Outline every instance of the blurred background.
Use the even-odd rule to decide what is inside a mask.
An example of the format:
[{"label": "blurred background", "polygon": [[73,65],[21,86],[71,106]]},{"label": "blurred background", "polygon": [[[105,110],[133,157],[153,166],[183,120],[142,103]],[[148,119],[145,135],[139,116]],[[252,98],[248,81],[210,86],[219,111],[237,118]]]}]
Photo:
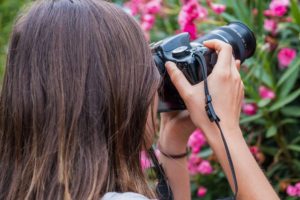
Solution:
[{"label": "blurred background", "polygon": [[[300,46],[300,6],[298,0],[181,0],[137,0],[123,1],[115,0],[114,3],[121,7],[129,14],[135,17],[144,31],[146,37],[150,43],[181,32],[189,32],[191,39],[197,38],[218,26],[225,25],[231,21],[241,21],[247,24],[255,33],[257,41],[257,48],[254,56],[244,62],[241,68],[241,72],[245,87],[245,97],[242,109],[241,126],[249,148],[282,199],[292,200],[300,198],[300,72],[300,58],[299,54]],[[191,176],[192,191],[193,199],[205,199],[209,200],[228,195],[231,193],[224,174],[211,150],[207,145],[201,130],[196,130],[190,138],[189,143],[191,154],[189,158],[189,168]],[[30,0],[0,0],[0,79],[2,83],[9,38],[12,27],[16,18],[21,11],[33,1]],[[147,172],[147,162],[142,162],[143,166]]]}]

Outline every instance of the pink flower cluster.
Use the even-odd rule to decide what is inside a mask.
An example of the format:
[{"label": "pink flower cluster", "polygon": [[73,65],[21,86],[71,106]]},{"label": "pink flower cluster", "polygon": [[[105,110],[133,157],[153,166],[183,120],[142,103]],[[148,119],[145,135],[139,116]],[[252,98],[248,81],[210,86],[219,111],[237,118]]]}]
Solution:
[{"label": "pink flower cluster", "polygon": [[205,160],[204,160],[201,158],[196,154],[191,154],[188,161],[188,168],[189,172],[191,175],[195,175],[199,173],[203,175],[208,175],[212,173],[213,171],[213,169],[209,161]]},{"label": "pink flower cluster", "polygon": [[282,17],[287,13],[288,9],[288,7],[290,4],[289,0],[272,0],[269,6],[269,9],[268,9],[264,11],[264,15],[269,18],[265,19],[264,24],[264,26],[265,30],[273,34],[274,35],[276,34],[278,25],[277,24],[279,20],[277,19],[281,17]]},{"label": "pink flower cluster", "polygon": [[180,26],[180,31],[184,32],[188,32],[190,35],[191,39],[196,39],[197,37],[197,28],[195,22],[195,20],[202,20],[206,18],[208,14],[207,10],[199,4],[197,0],[186,0],[183,5],[180,11],[178,18],[178,22]]},{"label": "pink flower cluster", "polygon": [[155,20],[155,14],[159,13],[161,9],[161,0],[152,0],[148,1],[142,0],[131,0],[125,4],[125,7],[129,8],[130,12],[130,14],[134,16],[139,15],[140,15],[141,22],[141,26],[144,31],[147,32],[154,26]]},{"label": "pink flower cluster", "polygon": [[206,139],[204,135],[201,131],[202,130],[196,129],[191,135],[189,138],[188,142],[188,146],[191,148],[192,152],[192,153],[196,153],[200,152],[201,148],[206,144]]},{"label": "pink flower cluster", "polygon": [[293,185],[289,185],[286,190],[286,192],[289,196],[296,197],[300,197],[300,182],[296,183],[293,187]]},{"label": "pink flower cluster", "polygon": [[266,16],[273,17],[278,16],[276,17],[281,17],[285,15],[287,13],[289,4],[290,4],[289,0],[272,0],[269,6],[269,9],[265,10],[264,15]]},{"label": "pink flower cluster", "polygon": [[279,62],[279,66],[280,68],[284,68],[288,67],[291,63],[296,57],[296,55],[297,53],[295,49],[289,48],[282,48],[279,52],[277,56]]},{"label": "pink flower cluster", "polygon": [[[272,90],[264,86],[260,86],[258,90],[259,94],[259,95],[261,98],[262,99],[274,99],[276,96],[275,92]],[[242,108],[243,113],[250,116],[253,115],[255,115],[257,112],[258,107],[256,103],[243,103]]]},{"label": "pink flower cluster", "polygon": [[273,33],[271,34],[275,34],[277,30],[277,22],[275,20],[271,19],[265,19],[264,22],[264,29],[267,31]]},{"label": "pink flower cluster", "polygon": [[194,175],[198,173],[205,175],[211,174],[213,171],[213,169],[209,161],[203,159],[196,154],[199,153],[202,147],[206,144],[206,140],[204,134],[198,129],[196,129],[192,134],[189,139],[188,144],[192,151],[192,153],[189,158],[188,163],[188,167],[190,174]]}]

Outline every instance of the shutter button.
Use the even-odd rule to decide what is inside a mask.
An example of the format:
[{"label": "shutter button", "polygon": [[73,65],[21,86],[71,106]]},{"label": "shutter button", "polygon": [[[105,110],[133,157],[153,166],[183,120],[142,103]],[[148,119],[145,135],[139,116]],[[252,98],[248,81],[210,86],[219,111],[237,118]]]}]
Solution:
[{"label": "shutter button", "polygon": [[185,56],[189,54],[188,47],[186,46],[182,46],[180,47],[179,47],[173,50],[172,52],[172,56],[176,58],[180,58]]}]

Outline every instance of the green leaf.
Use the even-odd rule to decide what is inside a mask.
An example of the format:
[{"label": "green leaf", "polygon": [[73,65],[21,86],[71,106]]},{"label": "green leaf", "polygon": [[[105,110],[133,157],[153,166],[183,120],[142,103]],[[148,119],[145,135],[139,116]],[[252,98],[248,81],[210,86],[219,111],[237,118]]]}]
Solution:
[{"label": "green leaf", "polygon": [[282,126],[288,124],[297,124],[300,122],[294,118],[286,118],[284,119],[279,122],[279,126]]},{"label": "green leaf", "polygon": [[296,58],[298,59],[294,61],[291,65],[292,66],[288,68],[281,77],[277,84],[278,87],[283,83],[292,75],[295,73],[299,74],[298,73],[300,64],[300,57],[298,58]]},{"label": "green leaf", "polygon": [[285,115],[286,116],[296,117],[300,117],[300,106],[289,106],[281,109],[281,113]]},{"label": "green leaf", "polygon": [[278,148],[266,146],[261,146],[260,149],[261,149],[263,153],[273,156],[278,152]]},{"label": "green leaf", "polygon": [[282,165],[282,163],[278,163],[272,166],[272,167],[268,169],[266,173],[268,177],[272,176],[276,171],[281,169]]},{"label": "green leaf", "polygon": [[262,99],[257,103],[258,107],[262,108],[260,107],[265,107],[267,105],[271,102],[271,99]]},{"label": "green leaf", "polygon": [[288,81],[285,81],[281,86],[279,90],[278,88],[279,94],[278,96],[279,98],[280,99],[286,98],[286,97],[294,87],[298,78],[298,73],[294,73],[289,77]]},{"label": "green leaf", "polygon": [[245,122],[250,122],[258,119],[262,117],[262,115],[263,114],[259,113],[258,114],[251,116],[244,117],[244,118],[240,120],[240,124],[247,123]]},{"label": "green leaf", "polygon": [[220,15],[225,19],[225,20],[229,22],[234,21],[238,21],[236,20],[238,19],[233,16],[225,12]]},{"label": "green leaf", "polygon": [[290,9],[291,7],[291,13],[293,18],[296,23],[300,26],[300,10],[298,5],[298,1],[296,0],[291,0],[291,4]]},{"label": "green leaf", "polygon": [[202,150],[199,154],[200,157],[202,158],[206,158],[210,156],[210,154],[211,156],[213,152],[212,151],[209,147],[208,149]]},{"label": "green leaf", "polygon": [[300,146],[298,145],[288,145],[287,148],[294,151],[300,152]]},{"label": "green leaf", "polygon": [[300,136],[299,136],[295,138],[291,141],[291,144],[295,144],[300,143]]},{"label": "green leaf", "polygon": [[288,104],[297,98],[300,94],[300,88],[298,89],[285,98],[281,99],[274,104],[270,109],[271,112],[276,110]]},{"label": "green leaf", "polygon": [[300,169],[300,161],[296,160],[295,158],[293,161],[293,164],[296,166],[294,167]]},{"label": "green leaf", "polygon": [[275,135],[276,135],[277,131],[277,127],[273,125],[273,126],[270,127],[266,133],[266,138],[269,138]]}]

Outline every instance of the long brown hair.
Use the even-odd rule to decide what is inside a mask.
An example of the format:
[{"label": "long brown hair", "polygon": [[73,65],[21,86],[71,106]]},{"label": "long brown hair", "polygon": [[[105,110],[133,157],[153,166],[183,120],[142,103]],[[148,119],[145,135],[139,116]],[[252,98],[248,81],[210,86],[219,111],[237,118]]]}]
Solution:
[{"label": "long brown hair", "polygon": [[139,161],[140,152],[145,146],[145,128],[150,105],[158,85],[159,75],[154,65],[148,45],[141,30],[133,18],[112,4],[104,1],[90,0],[44,0],[36,3],[17,20],[12,33],[0,103],[0,199],[98,199],[106,192],[113,191],[122,192],[129,191],[141,193],[149,197],[152,196],[142,172]]}]

